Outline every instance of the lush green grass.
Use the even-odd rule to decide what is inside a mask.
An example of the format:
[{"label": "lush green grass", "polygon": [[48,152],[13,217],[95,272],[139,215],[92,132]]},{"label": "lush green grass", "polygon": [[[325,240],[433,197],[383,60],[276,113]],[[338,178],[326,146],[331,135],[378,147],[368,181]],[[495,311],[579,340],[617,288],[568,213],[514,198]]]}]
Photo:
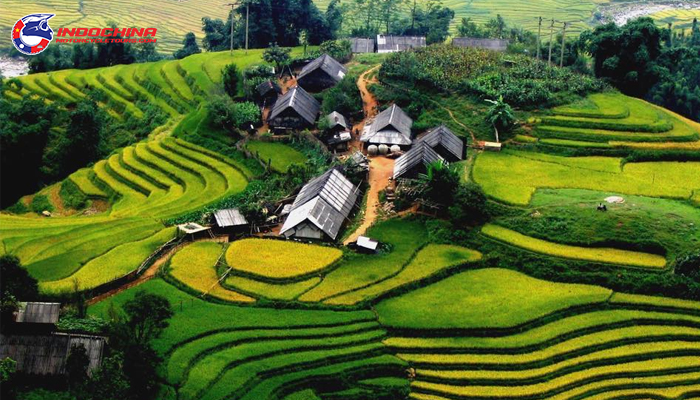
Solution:
[{"label": "lush green grass", "polygon": [[342,256],[342,252],[335,248],[284,241],[257,239],[244,239],[231,244],[226,253],[226,263],[236,271],[268,278],[286,279],[313,274],[334,263]]},{"label": "lush green grass", "polygon": [[171,259],[169,273],[176,279],[198,292],[220,299],[230,301],[249,302],[254,300],[249,297],[241,294],[224,288],[219,284],[219,277],[216,270],[216,263],[223,253],[224,249],[220,243],[212,242],[199,242],[188,245],[184,248],[178,251]]},{"label": "lush green grass", "polygon": [[282,143],[275,142],[249,141],[246,145],[247,149],[256,155],[261,160],[266,163],[269,163],[272,169],[279,172],[286,173],[289,168],[293,165],[303,165],[307,160],[306,156],[297,150],[290,146]]},{"label": "lush green grass", "polygon": [[292,300],[309,290],[321,282],[321,278],[317,277],[313,277],[302,281],[289,283],[270,283],[248,278],[241,276],[229,275],[225,281],[226,286],[235,288],[245,293],[248,293],[257,297],[262,297],[277,300]]},{"label": "lush green grass", "polygon": [[616,192],[625,194],[682,199],[690,199],[696,189],[700,188],[700,162],[660,162],[628,163],[621,167],[621,159],[601,157],[563,157],[517,151],[506,150],[499,153],[487,152],[478,155],[473,170],[473,177],[476,183],[480,184],[486,193],[498,200],[513,204],[522,205],[528,204],[537,188],[573,188]]},{"label": "lush green grass", "polygon": [[554,242],[579,246],[614,247],[645,252],[660,253],[665,250],[668,261],[672,261],[677,255],[692,251],[700,245],[700,210],[684,202],[657,198],[637,196],[624,196],[625,202],[621,204],[607,204],[608,211],[604,213],[596,210],[596,206],[615,193],[573,189],[542,189],[535,193],[530,204],[532,208],[496,221],[501,225],[506,226],[525,235]]},{"label": "lush green grass", "polygon": [[489,328],[514,326],[555,311],[574,306],[603,302],[612,294],[610,290],[594,286],[554,283],[539,280],[511,270],[487,268],[460,273],[428,286],[403,295],[380,302],[376,307],[381,322],[389,326],[419,329],[444,328]]},{"label": "lush green grass", "polygon": [[494,224],[487,224],[481,230],[482,234],[499,241],[531,251],[546,254],[551,256],[606,263],[628,265],[649,268],[665,268],[667,259],[658,255],[611,248],[604,248],[584,247],[565,245],[534,238]]}]

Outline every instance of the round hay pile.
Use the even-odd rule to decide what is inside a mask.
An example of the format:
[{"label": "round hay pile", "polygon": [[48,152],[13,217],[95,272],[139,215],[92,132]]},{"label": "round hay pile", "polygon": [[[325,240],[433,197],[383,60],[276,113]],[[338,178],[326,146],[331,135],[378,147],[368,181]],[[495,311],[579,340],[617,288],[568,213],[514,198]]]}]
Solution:
[{"label": "round hay pile", "polygon": [[617,196],[610,196],[605,198],[605,202],[609,203],[610,204],[621,204],[625,202],[625,200],[623,197]]},{"label": "round hay pile", "polygon": [[369,145],[367,149],[369,155],[373,156],[377,155],[378,151],[378,149],[376,145]]}]

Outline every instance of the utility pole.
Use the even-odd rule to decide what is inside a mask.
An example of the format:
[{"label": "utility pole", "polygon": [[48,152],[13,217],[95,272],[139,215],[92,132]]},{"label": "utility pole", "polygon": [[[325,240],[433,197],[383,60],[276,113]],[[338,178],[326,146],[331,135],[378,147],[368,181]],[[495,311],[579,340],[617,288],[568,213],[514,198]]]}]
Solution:
[{"label": "utility pole", "polygon": [[552,19],[550,27],[550,31],[549,48],[548,62],[551,66],[551,57],[552,53],[553,37],[554,19]]},{"label": "utility pole", "polygon": [[249,10],[250,0],[245,0],[246,2],[246,20],[245,41],[245,53],[247,56],[248,52],[248,46],[249,40],[248,42],[249,32]]},{"label": "utility pole", "polygon": [[564,58],[565,44],[565,36],[566,32],[567,22],[564,22],[562,33],[561,55],[560,58],[560,68],[563,67]]},{"label": "utility pole", "polygon": [[539,61],[540,58],[541,48],[541,33],[542,21],[543,19],[540,15],[539,20],[538,26],[537,43],[537,50],[536,57]]},{"label": "utility pole", "polygon": [[233,43],[234,23],[234,7],[238,5],[238,3],[228,3],[227,5],[231,6],[230,21],[231,26],[230,35],[230,52],[232,55],[233,49]]}]

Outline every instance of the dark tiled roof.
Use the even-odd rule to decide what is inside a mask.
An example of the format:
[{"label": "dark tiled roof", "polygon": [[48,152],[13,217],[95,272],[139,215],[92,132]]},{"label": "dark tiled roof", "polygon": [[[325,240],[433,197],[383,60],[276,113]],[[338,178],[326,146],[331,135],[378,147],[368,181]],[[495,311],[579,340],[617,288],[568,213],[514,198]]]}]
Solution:
[{"label": "dark tiled roof", "polygon": [[258,93],[262,96],[266,95],[270,90],[274,90],[277,93],[281,93],[281,90],[278,85],[270,80],[266,80],[258,85],[256,89],[257,89]]},{"label": "dark tiled roof", "polygon": [[320,109],[320,105],[317,100],[302,88],[297,86],[292,88],[277,100],[272,110],[268,119],[271,120],[287,109],[292,108],[303,118],[310,124],[313,124],[316,120]]},{"label": "dark tiled roof", "polygon": [[325,117],[327,118],[327,119],[329,123],[329,127],[331,128],[335,128],[336,126],[340,126],[346,129],[347,129],[351,128],[346,119],[343,115],[335,111],[334,111]]},{"label": "dark tiled roof", "polygon": [[352,52],[355,53],[374,53],[375,49],[374,50],[375,44],[375,40],[371,38],[351,38],[347,39],[351,42]]},{"label": "dark tiled roof", "polygon": [[401,36],[379,35],[377,37],[377,52],[392,52],[403,51],[414,48],[426,47],[426,38],[417,36]]},{"label": "dark tiled roof", "polygon": [[232,208],[230,209],[224,209],[216,211],[214,215],[216,222],[219,227],[223,227],[236,226],[247,225],[248,223],[244,216],[240,212],[237,208]]},{"label": "dark tiled roof", "polygon": [[21,303],[20,308],[17,314],[16,322],[21,323],[34,323],[55,324],[58,322],[60,309],[60,303],[30,302],[26,303]]},{"label": "dark tiled roof", "polygon": [[363,134],[360,140],[363,142],[405,145],[409,145],[412,143],[411,136],[411,128],[413,121],[401,108],[394,104],[377,115],[368,129]]},{"label": "dark tiled roof", "polygon": [[427,165],[437,161],[445,162],[443,158],[436,152],[424,141],[418,143],[410,150],[396,160],[394,167],[393,179],[399,178],[415,167],[421,164],[421,163],[427,167]]},{"label": "dark tiled roof", "polygon": [[282,234],[307,220],[319,228],[332,239],[336,238],[345,219],[353,208],[358,196],[358,189],[344,176],[337,169],[331,169],[322,175],[308,182],[301,190],[293,203],[291,211],[280,232]]},{"label": "dark tiled roof", "polygon": [[497,51],[504,51],[508,48],[509,41],[505,39],[485,39],[477,38],[461,37],[453,38],[452,43],[453,46],[462,47],[476,48],[480,48],[492,50]]},{"label": "dark tiled roof", "polygon": [[323,55],[315,59],[302,68],[301,72],[297,76],[298,81],[315,70],[320,69],[327,73],[330,77],[336,81],[340,81],[344,77],[347,72],[346,68],[336,60],[327,54],[323,54]]},{"label": "dark tiled roof", "polygon": [[448,151],[459,160],[463,159],[463,152],[464,146],[463,141],[444,125],[432,129],[424,136],[419,139],[418,142],[425,142],[434,149],[439,145]]}]

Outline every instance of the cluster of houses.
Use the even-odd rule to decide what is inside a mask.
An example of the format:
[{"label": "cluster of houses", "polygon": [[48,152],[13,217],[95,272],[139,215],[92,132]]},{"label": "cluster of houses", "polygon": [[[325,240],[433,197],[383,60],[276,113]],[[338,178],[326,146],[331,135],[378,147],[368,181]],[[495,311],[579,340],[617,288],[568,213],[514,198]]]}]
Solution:
[{"label": "cluster of houses", "polygon": [[[353,53],[388,53],[404,51],[417,48],[426,47],[426,38],[422,36],[406,36],[384,35],[377,35],[376,38],[364,38],[354,37],[349,39]],[[452,39],[451,44],[457,47],[482,48],[497,51],[506,51],[510,41],[503,39],[475,38],[465,37],[457,37]]]}]

